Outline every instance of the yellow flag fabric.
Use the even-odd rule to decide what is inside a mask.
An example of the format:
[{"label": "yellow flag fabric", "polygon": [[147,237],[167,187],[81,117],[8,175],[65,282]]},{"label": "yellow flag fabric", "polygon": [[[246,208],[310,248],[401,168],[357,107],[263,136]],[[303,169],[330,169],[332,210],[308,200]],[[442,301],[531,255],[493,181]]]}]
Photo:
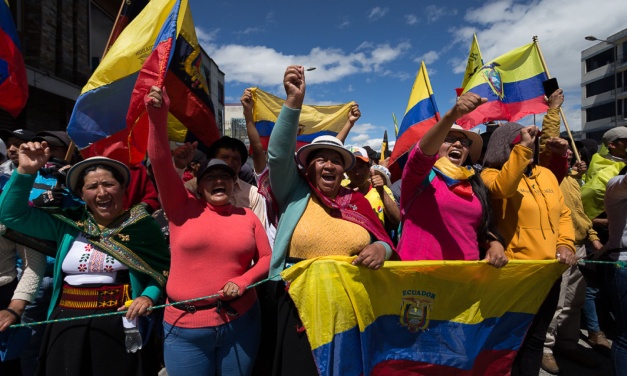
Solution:
[{"label": "yellow flag fabric", "polygon": [[[348,119],[348,114],[351,107],[355,102],[350,102],[342,104],[329,106],[323,106],[303,105],[300,116],[299,125],[299,132],[298,139],[299,143],[309,143],[318,136],[325,135],[329,135],[336,136],[339,131],[344,127]],[[267,148],[267,139],[270,135],[279,113],[285,101],[258,88],[253,88],[252,91],[254,107],[253,106],[254,121],[265,148]]]},{"label": "yellow flag fabric", "polygon": [[463,81],[462,80],[461,88],[465,88],[469,81],[472,76],[481,69],[483,65],[483,61],[479,46],[477,39],[476,34],[473,34],[473,38],[470,49]]},{"label": "yellow flag fabric", "polygon": [[322,375],[338,375],[385,374],[385,370],[407,365],[414,370],[429,369],[428,375],[457,368],[458,374],[494,374],[509,368],[534,316],[553,284],[566,268],[555,261],[512,261],[504,268],[496,269],[483,262],[449,261],[387,262],[379,271],[350,265],[351,258],[325,257],[301,262],[283,271],[282,278],[289,283],[289,294],[297,308]]}]

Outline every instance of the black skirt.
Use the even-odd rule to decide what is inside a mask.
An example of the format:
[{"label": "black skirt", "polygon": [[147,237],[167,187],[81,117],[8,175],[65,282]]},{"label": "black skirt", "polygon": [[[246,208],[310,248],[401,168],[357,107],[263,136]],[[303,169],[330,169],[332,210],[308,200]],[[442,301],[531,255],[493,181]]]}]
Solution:
[{"label": "black skirt", "polygon": [[[149,341],[143,349],[135,353],[127,353],[125,346],[125,336],[122,324],[122,315],[99,317],[48,324],[45,331],[37,368],[36,375],[46,375],[83,376],[87,375],[100,376],[127,376],[156,375],[159,369],[159,361],[146,354],[154,354],[153,341]],[[115,308],[95,310],[87,309],[72,309],[56,307],[49,319],[69,318],[117,311]]]}]

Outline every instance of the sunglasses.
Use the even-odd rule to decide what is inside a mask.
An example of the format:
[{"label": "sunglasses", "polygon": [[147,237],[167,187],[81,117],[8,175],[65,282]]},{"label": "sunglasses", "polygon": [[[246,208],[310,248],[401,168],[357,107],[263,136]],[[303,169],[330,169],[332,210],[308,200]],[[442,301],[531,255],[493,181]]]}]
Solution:
[{"label": "sunglasses", "polygon": [[[517,144],[521,142],[522,138],[521,134],[519,133],[510,144],[512,146]],[[538,131],[536,134],[536,139],[537,139],[542,135],[542,131]]]},{"label": "sunglasses", "polygon": [[454,144],[455,142],[459,141],[462,146],[465,147],[470,147],[472,144],[472,140],[469,139],[465,137],[459,137],[450,135],[445,138],[444,143],[450,144]]}]

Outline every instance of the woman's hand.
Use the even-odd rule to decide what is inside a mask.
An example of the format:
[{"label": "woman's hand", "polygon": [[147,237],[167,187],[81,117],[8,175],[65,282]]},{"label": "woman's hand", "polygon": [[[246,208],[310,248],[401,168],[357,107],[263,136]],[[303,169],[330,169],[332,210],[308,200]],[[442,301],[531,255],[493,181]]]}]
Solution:
[{"label": "woman's hand", "polygon": [[564,246],[559,246],[557,247],[556,256],[557,260],[561,263],[566,264],[570,266],[574,266],[577,262],[578,261],[576,256],[574,252],[569,248]]},{"label": "woman's hand", "polygon": [[477,94],[470,92],[466,92],[460,96],[457,100],[455,104],[449,111],[450,115],[451,115],[453,120],[457,120],[459,118],[473,111],[482,104],[487,102],[487,98],[483,98]]},{"label": "woman's hand", "polygon": [[[152,300],[146,296],[139,296],[133,300],[131,304],[128,308],[126,315],[126,317],[130,322],[138,316],[145,316],[150,314],[151,312],[150,308],[152,308],[153,304]],[[127,309],[123,306],[118,309],[118,311],[123,311]]]},{"label": "woman's hand", "polygon": [[496,268],[500,268],[506,265],[509,261],[504,252],[504,247],[500,242],[496,241],[491,241],[488,249],[487,250],[485,260],[491,265]]},{"label": "woman's hand", "polygon": [[152,86],[148,94],[146,95],[145,100],[146,106],[150,105],[155,108],[161,108],[162,106],[169,110],[170,100],[167,94],[165,87],[162,89],[156,86]]},{"label": "woman's hand", "polygon": [[303,103],[306,89],[304,68],[304,66],[288,66],[285,72],[283,82],[287,97],[285,103],[286,106],[293,109],[301,109]]},{"label": "woman's hand", "polygon": [[38,170],[44,166],[50,158],[51,152],[46,141],[40,142],[27,142],[20,145],[18,157],[19,159],[19,165],[17,169],[20,174],[36,174]]},{"label": "woman's hand", "polygon": [[539,132],[539,128],[537,126],[533,125],[531,126],[525,127],[520,130],[521,138],[520,145],[524,146],[530,149],[533,149],[536,138],[537,137]]},{"label": "woman's hand", "polygon": [[238,285],[234,283],[229,281],[224,286],[219,292],[224,298],[224,300],[231,300],[241,296],[243,292]]},{"label": "woman's hand", "polygon": [[180,169],[184,169],[188,167],[189,164],[193,161],[194,155],[198,145],[198,141],[194,141],[193,143],[187,142],[185,144],[178,146],[174,151],[173,149],[172,154],[175,166]]},{"label": "woman's hand", "polygon": [[376,270],[383,266],[385,259],[386,252],[385,248],[382,244],[378,243],[374,243],[365,247],[352,262],[353,265],[362,265],[370,269]]},{"label": "woman's hand", "polygon": [[4,310],[0,310],[0,332],[3,332],[18,321],[18,318],[11,312],[6,309],[2,309]]}]

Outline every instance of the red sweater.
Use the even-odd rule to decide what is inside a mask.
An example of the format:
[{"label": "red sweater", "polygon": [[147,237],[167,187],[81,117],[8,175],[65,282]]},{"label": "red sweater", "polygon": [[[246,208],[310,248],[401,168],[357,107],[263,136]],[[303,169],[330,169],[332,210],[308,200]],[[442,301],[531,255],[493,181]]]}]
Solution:
[{"label": "red sweater", "polygon": [[[241,208],[230,205],[215,207],[203,200],[195,198],[184,186],[183,182],[175,170],[172,161],[167,133],[167,119],[168,107],[165,103],[161,108],[156,108],[151,105],[146,105],[150,121],[148,149],[162,206],[169,220],[171,256],[171,267],[166,289],[168,297],[175,301],[181,301],[216,294],[229,281],[236,283],[242,292],[247,286],[266,277],[269,269],[271,250],[265,230],[256,215],[247,208]],[[180,327],[195,328],[220,325],[234,319],[224,313],[218,314],[215,308],[189,313],[170,306],[165,308],[164,321]],[[237,310],[241,317],[257,300],[255,289],[250,289],[240,298],[232,302],[231,306]],[[198,301],[191,304],[200,306],[215,302],[216,301]]]}]

